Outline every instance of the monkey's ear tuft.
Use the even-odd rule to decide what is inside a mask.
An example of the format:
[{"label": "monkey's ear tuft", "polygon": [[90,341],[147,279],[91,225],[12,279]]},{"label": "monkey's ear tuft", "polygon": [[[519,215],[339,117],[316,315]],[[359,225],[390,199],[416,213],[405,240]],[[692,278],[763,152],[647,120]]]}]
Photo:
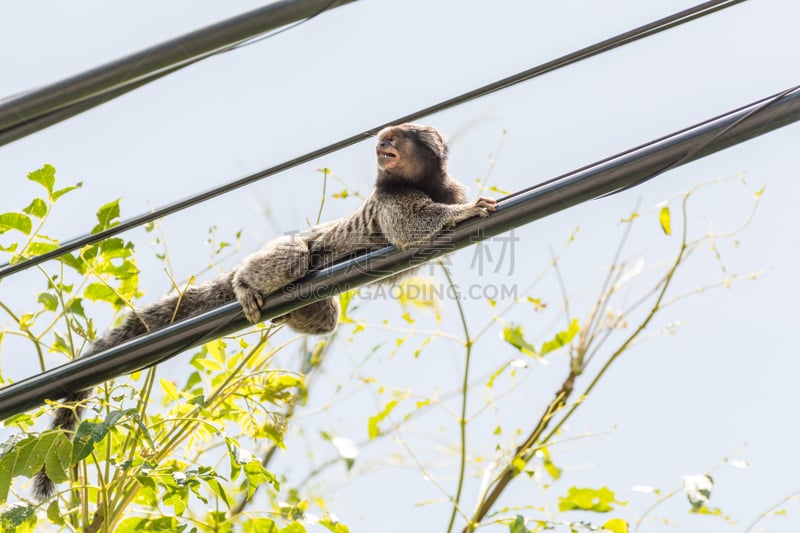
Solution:
[{"label": "monkey's ear tuft", "polygon": [[420,140],[434,152],[438,156],[443,159],[445,159],[447,155],[447,148],[446,141],[442,135],[435,128],[424,126],[419,126],[416,132]]}]

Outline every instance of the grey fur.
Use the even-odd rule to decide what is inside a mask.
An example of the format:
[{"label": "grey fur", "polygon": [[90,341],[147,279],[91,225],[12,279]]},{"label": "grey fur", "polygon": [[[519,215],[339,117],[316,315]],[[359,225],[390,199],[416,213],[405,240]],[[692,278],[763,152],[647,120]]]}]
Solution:
[{"label": "grey fur", "polygon": [[[447,148],[443,136],[433,127],[406,124],[386,128],[379,133],[377,146],[378,174],[375,188],[363,204],[350,215],[309,229],[298,234],[276,238],[248,257],[232,271],[216,279],[190,288],[180,295],[171,294],[129,315],[121,324],[93,343],[84,355],[96,353],[136,336],[219,306],[237,298],[249,322],[258,323],[261,319],[261,307],[265,297],[304,276],[309,270],[325,266],[337,259],[374,250],[391,243],[401,249],[424,244],[440,231],[474,216],[487,217],[496,207],[495,199],[481,197],[473,203],[467,203],[466,188],[447,174]],[[328,298],[292,312],[275,320],[303,334],[325,334],[334,331],[338,323],[339,307],[336,298]],[[70,396],[64,401],[75,405],[73,409],[58,408],[52,426],[74,432],[90,393],[83,391]],[[34,495],[40,499],[49,498],[54,492],[53,484],[42,470],[34,480]]]}]

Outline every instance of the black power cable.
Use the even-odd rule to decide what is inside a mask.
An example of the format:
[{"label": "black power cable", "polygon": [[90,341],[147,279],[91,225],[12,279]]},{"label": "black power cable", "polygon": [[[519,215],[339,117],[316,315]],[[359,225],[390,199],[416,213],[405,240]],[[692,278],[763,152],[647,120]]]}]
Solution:
[{"label": "black power cable", "polygon": [[[18,263],[0,265],[0,279],[7,276],[86,246],[232,191],[369,138],[387,126],[404,122],[414,121],[426,116],[487,95],[607,51],[743,2],[747,0],[712,0],[676,13],[539,65],[393,120],[274,166],[175,202],[152,211],[122,221],[116,226],[94,234],[89,234],[64,242],[58,248]],[[59,112],[70,112],[66,109]],[[102,95],[95,98],[103,99]],[[0,130],[0,140],[3,134]]]},{"label": "black power cable", "polygon": [[[346,290],[350,290],[437,257],[573,206],[641,183],[667,170],[800,120],[800,85],[759,101],[542,183],[503,199],[492,216],[486,219],[475,218],[458,225],[453,231],[441,236],[429,247],[412,250],[398,250],[390,246],[311,274],[284,290],[268,296],[262,310],[262,319],[267,320]],[[123,343],[108,350],[79,359],[0,389],[0,420],[42,404],[44,400],[64,397],[67,393],[86,389],[118,376],[159,363],[189,348],[248,326],[238,302],[231,302],[218,308]]]},{"label": "black power cable", "polygon": [[44,87],[29,91],[0,100],[0,144],[5,144],[90,108],[198,61],[243,45],[271,30],[315,16],[328,9],[350,3],[355,0],[281,0],[194,31]]}]

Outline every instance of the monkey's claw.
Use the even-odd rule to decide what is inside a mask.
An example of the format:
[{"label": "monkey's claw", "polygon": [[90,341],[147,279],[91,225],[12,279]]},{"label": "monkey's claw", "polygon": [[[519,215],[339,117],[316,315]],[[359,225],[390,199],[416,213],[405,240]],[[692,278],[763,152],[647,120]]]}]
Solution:
[{"label": "monkey's claw", "polygon": [[478,215],[484,218],[488,217],[491,213],[496,211],[497,202],[494,198],[486,197],[480,197],[475,201],[474,206],[479,209]]},{"label": "monkey's claw", "polygon": [[239,284],[235,287],[234,291],[239,302],[243,309],[244,314],[248,321],[254,324],[261,322],[261,307],[263,304],[263,298],[260,292],[244,285]]}]

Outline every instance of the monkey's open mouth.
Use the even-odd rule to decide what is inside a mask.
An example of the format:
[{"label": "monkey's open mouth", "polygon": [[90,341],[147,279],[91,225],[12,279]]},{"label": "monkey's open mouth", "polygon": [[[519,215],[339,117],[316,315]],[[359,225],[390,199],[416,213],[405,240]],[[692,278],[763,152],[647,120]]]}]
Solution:
[{"label": "monkey's open mouth", "polygon": [[392,150],[378,149],[377,152],[378,158],[385,161],[399,157],[396,151]]}]

